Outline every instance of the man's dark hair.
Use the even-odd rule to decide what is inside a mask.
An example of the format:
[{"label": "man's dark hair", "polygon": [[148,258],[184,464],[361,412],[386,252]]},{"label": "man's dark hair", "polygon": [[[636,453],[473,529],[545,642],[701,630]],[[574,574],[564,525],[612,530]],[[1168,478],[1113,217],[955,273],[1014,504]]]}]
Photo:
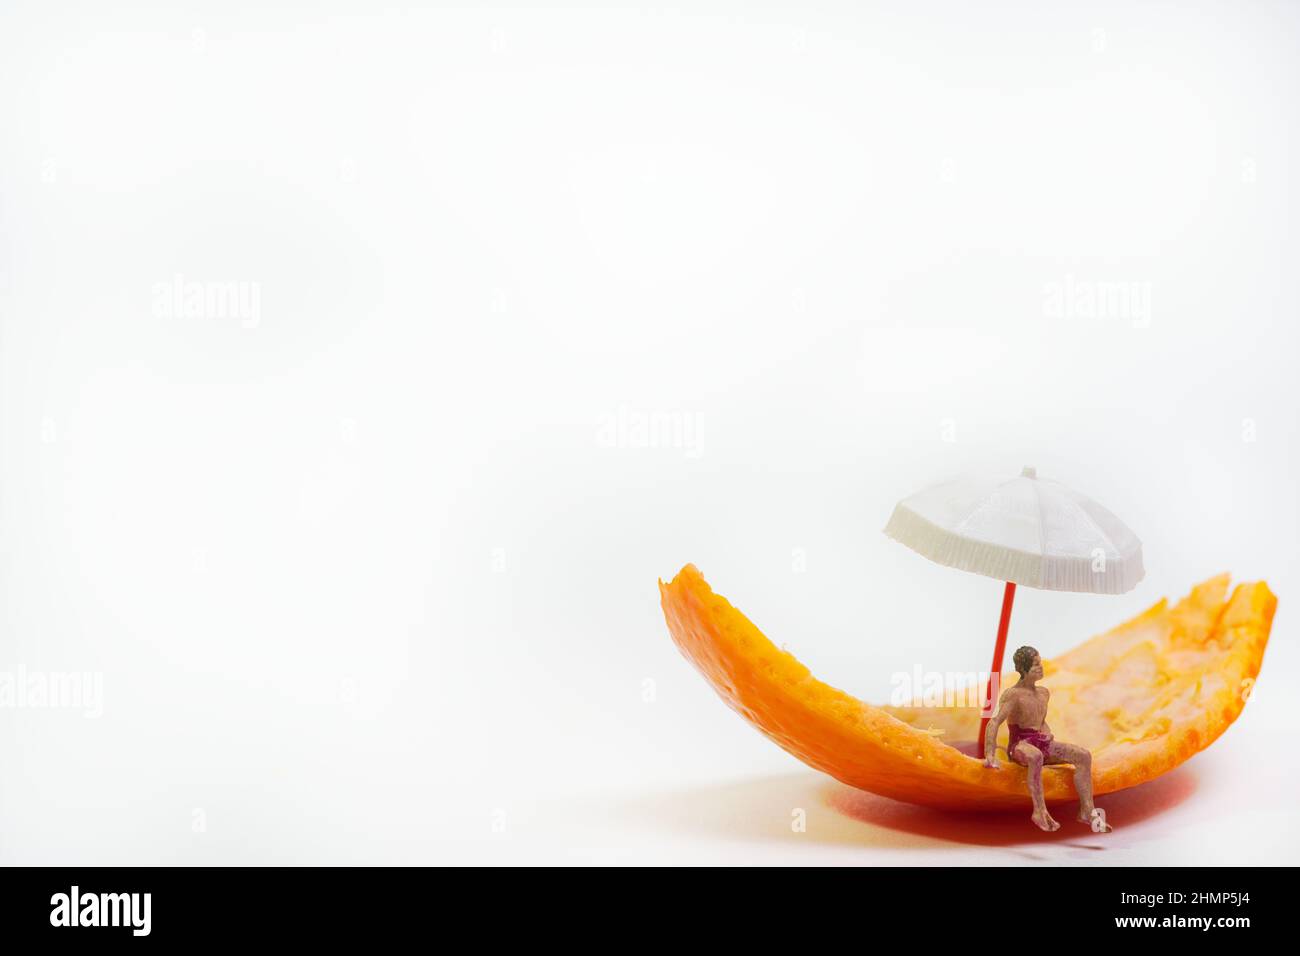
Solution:
[{"label": "man's dark hair", "polygon": [[1039,657],[1039,652],[1034,648],[1030,646],[1022,646],[1016,650],[1013,656],[1013,661],[1016,671],[1023,677],[1033,666],[1035,659]]}]

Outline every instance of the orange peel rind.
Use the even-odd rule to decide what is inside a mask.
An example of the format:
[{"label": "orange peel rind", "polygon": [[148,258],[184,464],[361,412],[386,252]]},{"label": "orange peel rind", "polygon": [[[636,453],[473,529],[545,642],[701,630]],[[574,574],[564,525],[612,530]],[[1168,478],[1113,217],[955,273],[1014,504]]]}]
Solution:
[{"label": "orange peel rind", "polygon": [[[817,679],[793,655],[775,646],[753,623],[710,587],[694,565],[686,565],[668,585],[660,581],[661,604],[673,640],[728,705],[768,737],[803,762],[851,786],[905,802],[966,811],[1029,808],[1025,769],[1002,758],[1000,770],[991,770],[953,745],[977,737],[980,714],[977,707],[874,707]],[[1053,692],[1048,721],[1057,739],[1082,745],[1093,753],[1094,793],[1100,795],[1130,788],[1165,774],[1214,742],[1241,713],[1260,670],[1277,601],[1265,582],[1239,583],[1228,596],[1228,574],[1206,580],[1173,607],[1164,600],[1125,623],[1045,662],[1045,684]],[[1050,804],[1077,799],[1069,766],[1044,768],[1044,796]],[[1015,682],[1015,673],[1003,677],[1003,687]]]}]

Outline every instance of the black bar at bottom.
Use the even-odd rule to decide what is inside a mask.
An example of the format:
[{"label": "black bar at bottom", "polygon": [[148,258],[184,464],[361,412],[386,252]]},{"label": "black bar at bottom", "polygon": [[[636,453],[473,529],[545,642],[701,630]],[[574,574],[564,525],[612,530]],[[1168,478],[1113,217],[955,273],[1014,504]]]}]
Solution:
[{"label": "black bar at bottom", "polygon": [[1278,932],[1296,922],[1289,870],[1214,868],[870,868],[850,869],[655,870],[639,873],[566,869],[541,874],[531,869],[339,868],[52,868],[3,870],[0,912],[6,942],[58,943],[61,936],[81,944],[154,940],[211,943],[264,940],[331,944],[401,942],[416,934],[490,941],[509,935],[532,941],[624,945],[609,934],[621,925],[626,945],[657,938],[683,945],[715,937],[733,942],[752,937],[760,942],[821,932],[862,942],[939,943],[960,935],[972,946],[1009,942],[1017,928],[1083,940],[1183,941],[1194,934],[1228,946],[1258,931]]}]

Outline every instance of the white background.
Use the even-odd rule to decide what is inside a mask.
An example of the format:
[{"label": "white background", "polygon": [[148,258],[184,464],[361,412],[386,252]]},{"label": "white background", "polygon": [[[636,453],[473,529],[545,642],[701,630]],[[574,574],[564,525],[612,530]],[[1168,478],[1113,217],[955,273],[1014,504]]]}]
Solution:
[{"label": "white background", "polygon": [[[1293,601],[1298,575],[1297,87],[1300,11],[1291,4],[594,4],[544,6],[208,3],[106,4],[6,3],[0,29],[0,671],[101,675],[102,717],[74,708],[0,708],[0,863],[552,862],[1123,863],[1296,862]],[[1041,837],[1023,820],[949,818],[855,795],[783,753],[728,711],[670,644],[655,585],[687,562],[825,680],[870,700],[885,700],[897,670],[986,668],[1001,592],[998,583],[931,565],[879,533],[896,499],[952,473],[1028,465],[1092,494],[1144,539],[1148,579],[1123,598],[1021,591],[1010,638],[1056,653],[1219,571],[1270,582],[1282,601],[1256,699],[1215,747],[1146,791],[1107,800],[1116,834]],[[164,314],[154,292],[181,281],[256,284],[257,319]],[[1052,306],[1054,292],[1109,283],[1149,295],[1147,310]],[[807,811],[808,833],[791,832],[793,809]]]}]

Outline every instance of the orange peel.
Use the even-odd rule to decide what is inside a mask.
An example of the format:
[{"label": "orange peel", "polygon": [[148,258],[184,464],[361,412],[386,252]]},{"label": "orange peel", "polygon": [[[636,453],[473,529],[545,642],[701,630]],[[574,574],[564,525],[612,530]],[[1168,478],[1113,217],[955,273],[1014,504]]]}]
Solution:
[{"label": "orange peel", "polygon": [[[775,646],[746,616],[713,591],[695,566],[687,564],[669,584],[659,581],[662,606],[672,639],[729,706],[790,754],[848,785],[906,802],[966,811],[1029,808],[1024,768],[1003,759],[997,772],[953,746],[976,738],[980,717],[978,707],[875,707],[819,680],[791,654]],[[1165,599],[1125,623],[1045,662],[1045,684],[1053,692],[1048,721],[1057,739],[1079,744],[1093,752],[1094,793],[1100,795],[1130,788],[1165,774],[1214,742],[1241,713],[1260,670],[1277,601],[1265,582],[1239,583],[1228,596],[1228,574],[1207,580],[1172,607]],[[1044,768],[1044,796],[1050,804],[1077,799],[1069,766]],[[1015,673],[1003,677],[1003,687],[1015,682]],[[1000,745],[1005,749],[1006,727],[1001,728]]]}]

